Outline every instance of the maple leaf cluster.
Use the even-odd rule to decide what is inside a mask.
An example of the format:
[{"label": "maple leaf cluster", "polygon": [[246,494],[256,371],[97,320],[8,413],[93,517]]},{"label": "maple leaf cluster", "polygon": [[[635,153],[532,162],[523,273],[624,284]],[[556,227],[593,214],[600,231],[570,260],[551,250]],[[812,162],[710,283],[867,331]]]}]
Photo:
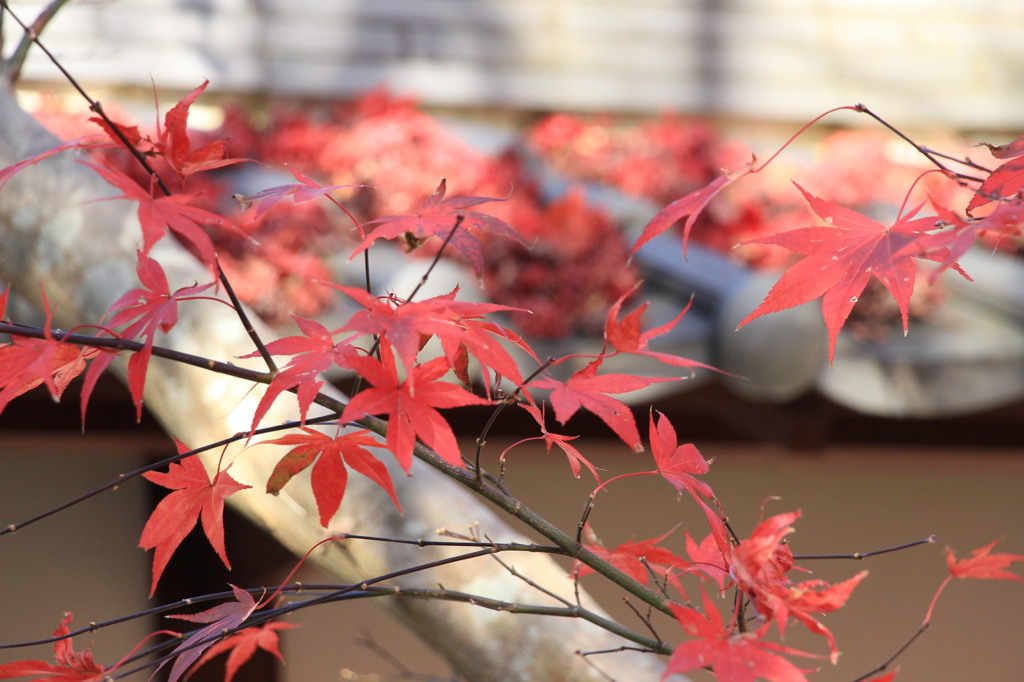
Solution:
[{"label": "maple leaf cluster", "polygon": [[[259,129],[242,109],[230,109],[220,134],[231,136],[237,154],[269,163],[300,166],[306,174],[349,189],[338,194],[359,225],[375,228],[365,239],[361,226],[357,236],[313,203],[298,218],[290,212],[269,211],[244,221],[244,227],[260,246],[223,232],[226,267],[244,300],[275,320],[294,312],[311,316],[326,304],[319,287],[303,288],[301,269],[306,268],[305,281],[326,278],[321,254],[351,249],[353,239],[363,247],[382,237],[403,236],[406,247],[425,257],[433,256],[440,242],[423,240],[447,223],[436,224],[432,217],[459,209],[468,225],[490,233],[471,241],[468,233],[457,234],[450,253],[458,253],[481,277],[490,300],[534,312],[530,315],[511,313],[519,329],[531,335],[558,338],[575,333],[600,333],[600,311],[638,281],[634,269],[622,266],[628,247],[618,228],[580,193],[549,200],[515,149],[491,155],[475,150],[408,99],[398,98],[379,88],[327,111],[275,109]],[[270,292],[290,292],[287,304],[301,291],[304,308],[287,307]],[[425,188],[436,186],[438,178],[449,178],[462,197],[445,197],[449,187],[444,185],[427,195]],[[501,201],[475,216],[466,201]],[[291,274],[278,277],[266,271],[277,263]],[[502,226],[516,225],[514,232]]]},{"label": "maple leaf cluster", "polygon": [[[266,494],[278,494],[307,469],[320,524],[327,528],[343,503],[350,469],[372,480],[400,505],[388,469],[374,451],[387,450],[407,474],[420,443],[450,467],[468,467],[445,411],[460,406],[517,405],[531,416],[540,432],[505,449],[501,461],[519,444],[538,440],[564,454],[575,477],[586,468],[599,484],[591,498],[617,480],[640,475],[658,475],[696,505],[709,530],[700,542],[685,531],[685,559],[662,545],[672,533],[607,548],[587,525],[585,548],[640,584],[653,577],[686,595],[680,579],[689,574],[701,578],[701,606],[669,602],[668,609],[689,637],[670,657],[665,675],[708,667],[724,682],[745,682],[759,676],[784,682],[800,682],[806,674],[785,656],[811,656],[765,639],[773,627],[781,637],[793,620],[824,639],[834,664],[838,643],[818,618],[843,606],[866,572],[838,583],[790,578],[797,564],[787,542],[800,511],[764,518],[744,540],[733,535],[718,498],[704,477],[711,465],[692,443],[680,443],[674,424],[663,414],[649,411],[646,440],[622,395],[712,367],[655,348],[689,310],[660,326],[643,330],[645,304],[621,312],[639,286],[630,271],[614,270],[603,258],[625,258],[610,222],[590,210],[579,191],[539,209],[539,202],[516,205],[496,191],[495,177],[514,178],[515,161],[506,156],[505,175],[495,176],[493,165],[454,143],[410,104],[376,92],[336,112],[336,119],[323,127],[297,116],[286,126],[306,149],[286,149],[321,170],[346,166],[327,186],[291,166],[293,182],[254,192],[232,217],[201,203],[202,194],[220,182],[210,174],[243,161],[229,153],[226,140],[195,137],[186,127],[190,107],[207,87],[204,83],[171,108],[153,136],[106,118],[96,119],[107,141],[75,141],[0,170],[0,188],[13,174],[58,152],[77,148],[96,152],[86,164],[136,204],[142,231],[136,270],[141,286],[120,296],[96,325],[95,347],[74,345],[52,328],[52,311],[43,292],[45,325],[36,337],[18,336],[0,348],[0,411],[15,397],[41,384],[58,400],[72,379],[83,372],[82,417],[96,380],[119,352],[129,351],[128,382],[138,417],[157,337],[177,324],[179,303],[199,299],[214,283],[187,285],[172,291],[164,270],[148,253],[159,240],[171,234],[223,282],[219,245],[240,243],[267,227],[285,197],[302,207],[331,202],[359,232],[348,246],[353,257],[386,239],[427,251],[439,248],[456,251],[485,281],[497,271],[496,291],[523,287],[527,300],[554,283],[595,297],[571,304],[605,335],[601,352],[540,360],[526,340],[488,317],[497,314],[526,314],[507,300],[484,303],[457,300],[458,289],[424,300],[408,300],[323,281],[314,284],[327,295],[345,295],[359,310],[334,330],[302,315],[292,315],[300,333],[275,340],[244,357],[289,356],[286,365],[249,379],[267,384],[246,436],[253,439],[270,409],[285,393],[294,393],[299,417],[293,433],[254,444],[288,447],[266,481]],[[918,217],[925,204],[900,212],[890,226],[795,186],[820,224],[757,237],[750,242],[783,247],[801,256],[745,321],[821,297],[830,354],[859,297],[873,278],[893,296],[905,329],[920,260],[959,271],[957,259],[983,232],[1010,239],[1020,236],[1023,142],[991,148],[1004,163],[979,183],[963,217],[931,197],[937,216]],[[251,487],[234,479],[223,462],[209,467],[181,442],[166,472],[147,471],[144,478],[170,490],[146,522],[139,544],[154,551],[151,594],[185,535],[200,527],[220,560],[230,568],[224,536],[224,499]],[[258,646],[278,656],[277,634],[286,624],[249,620],[262,607],[247,590],[232,587],[234,599],[199,613],[172,617],[202,624],[165,658],[173,681],[218,654],[229,650],[228,679]],[[364,182],[387,174],[357,164],[397,144],[422,156],[424,174],[435,169],[424,162],[443,147],[462,174],[480,173],[469,186],[490,188],[478,194],[449,196],[447,180],[431,178],[432,193],[423,198],[420,181],[391,195],[385,214],[374,214]],[[570,436],[552,431],[547,424],[548,407],[563,428],[581,409],[596,415],[631,452],[650,451],[656,468],[603,481]],[[648,224],[633,251],[682,221],[684,246],[698,220],[727,190],[762,170],[749,163],[702,183],[666,206]],[[0,678],[34,675],[69,680],[95,680],[110,672],[70,646],[69,613],[56,631],[55,664],[24,660],[0,666]],[[993,542],[959,561],[949,551],[946,577],[934,600],[955,577],[1024,581],[1007,569],[1024,556],[992,553]],[[308,410],[322,397],[323,373],[337,366],[358,375],[358,388],[327,424],[307,425]],[[528,243],[552,232],[541,216],[560,226],[557,253],[537,249],[550,267],[502,274],[493,257],[519,263]],[[564,118],[547,124],[573,140],[570,153],[609,159],[614,143]],[[667,365],[669,376],[651,377],[612,371],[610,360],[626,354]],[[697,156],[708,154],[706,134],[673,138],[674,127],[662,123],[647,132]],[[722,618],[707,587],[740,594],[730,618]],[[148,171],[126,170],[115,153],[129,152]],[[249,136],[248,144],[273,150],[274,137]],[[533,374],[525,374],[513,351],[539,365]],[[571,360],[584,365],[567,376],[556,369]],[[609,172],[628,175],[630,165],[620,158]],[[382,436],[370,435],[377,417],[387,418]],[[525,220],[522,232],[507,221],[516,215]],[[5,315],[7,290],[0,294],[0,319]],[[577,330],[579,320],[565,323],[561,333]],[[363,147],[337,144],[357,136]],[[593,569],[579,564],[577,577]]]},{"label": "maple leaf cluster", "polygon": [[[698,543],[686,532],[687,559],[660,545],[672,532],[644,541],[631,540],[610,549],[603,545],[588,527],[589,541],[585,547],[644,585],[653,577],[675,587],[686,600],[686,594],[679,578],[692,573],[716,585],[721,592],[734,587],[748,600],[758,626],[751,631],[741,609],[734,614],[735,622],[727,624],[702,585],[703,611],[688,605],[671,604],[671,609],[684,631],[695,638],[676,647],[664,675],[710,666],[723,682],[751,681],[756,676],[792,682],[805,679],[803,672],[778,654],[813,656],[765,640],[773,622],[781,636],[792,619],[827,640],[833,664],[839,656],[834,636],[814,615],[829,613],[843,606],[866,572],[832,585],[820,580],[793,582],[788,574],[796,568],[790,548],[784,542],[800,512],[779,514],[760,522],[748,538],[733,543],[724,522],[724,513],[708,482],[697,478],[709,472],[709,464],[692,444],[678,444],[675,429],[665,416],[650,414],[649,438],[657,470],[623,475],[602,483],[594,494],[616,480],[644,474],[660,475],[679,492],[688,494],[704,514],[711,531]],[[583,577],[594,569],[577,563],[576,573]]]}]

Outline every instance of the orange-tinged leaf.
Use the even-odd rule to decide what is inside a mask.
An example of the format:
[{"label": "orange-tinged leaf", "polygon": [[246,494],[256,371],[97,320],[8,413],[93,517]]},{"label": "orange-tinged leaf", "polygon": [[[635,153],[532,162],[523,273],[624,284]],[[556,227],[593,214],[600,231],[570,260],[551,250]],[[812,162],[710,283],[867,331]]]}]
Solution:
[{"label": "orange-tinged leaf", "polygon": [[814,614],[828,613],[844,605],[852,591],[868,574],[864,571],[843,582],[832,584],[819,580],[813,580],[795,583],[786,575],[794,568],[793,554],[788,545],[782,543],[783,539],[794,530],[792,524],[800,515],[800,511],[775,515],[761,522],[747,539],[742,540],[732,551],[730,568],[739,588],[750,596],[758,613],[769,625],[774,622],[782,636],[790,618],[797,620],[810,631],[825,638],[830,650],[830,658],[835,664],[839,654],[834,637],[828,629],[814,618]]},{"label": "orange-tinged leaf", "polygon": [[91,122],[96,124],[104,130],[109,138],[115,145],[123,147],[127,141],[129,149],[133,149],[144,139],[138,127],[139,126],[119,123],[107,118],[98,116],[87,119]]},{"label": "orange-tinged leaf", "polygon": [[370,431],[362,430],[348,432],[332,437],[314,429],[302,427],[303,434],[290,434],[277,439],[262,441],[260,445],[272,444],[296,446],[278,462],[267,482],[267,492],[276,495],[294,475],[304,470],[312,464],[311,484],[319,511],[321,525],[327,527],[343,500],[348,478],[346,464],[375,482],[387,492],[397,507],[401,510],[387,468],[365,447],[382,447],[378,441],[366,435]]},{"label": "orange-tinged leaf", "polygon": [[157,149],[164,157],[173,169],[183,178],[195,173],[242,162],[246,159],[231,158],[227,155],[226,140],[215,140],[197,149],[193,149],[187,126],[190,108],[195,101],[205,90],[210,81],[205,81],[180,101],[165,114],[165,126],[160,132],[160,141],[157,145]]}]

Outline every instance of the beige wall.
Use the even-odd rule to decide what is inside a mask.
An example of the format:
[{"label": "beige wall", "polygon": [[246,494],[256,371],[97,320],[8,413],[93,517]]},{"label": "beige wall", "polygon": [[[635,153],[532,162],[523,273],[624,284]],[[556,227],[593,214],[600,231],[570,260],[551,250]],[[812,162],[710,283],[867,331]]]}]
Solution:
[{"label": "beige wall", "polygon": [[[814,678],[825,682],[850,680],[886,658],[915,630],[945,572],[942,549],[948,543],[961,554],[1003,536],[1002,551],[1024,554],[1024,464],[1020,451],[950,450],[879,447],[863,449],[837,447],[814,453],[789,453],[767,446],[742,446],[708,443],[701,450],[716,459],[709,477],[739,534],[748,533],[757,520],[761,501],[776,495],[783,499],[766,505],[769,513],[803,509],[791,544],[796,553],[865,552],[936,534],[939,543],[863,561],[805,562],[819,578],[839,580],[867,568],[871,573],[847,608],[826,618],[844,653],[838,668],[825,670]],[[48,636],[65,610],[75,610],[77,625],[151,606],[147,599],[150,557],[136,546],[145,512],[146,490],[137,482],[0,541],[0,641]],[[901,680],[1024,680],[1024,660],[1018,617],[1024,605],[1024,585],[1006,582],[961,581],[952,585],[937,608],[933,627],[903,658]],[[5,526],[67,499],[136,466],[148,448],[166,449],[166,443],[133,438],[20,436],[8,426],[0,434],[0,519]],[[342,667],[365,673],[392,671],[388,663],[355,642],[367,632],[412,671],[444,673],[445,667],[367,603],[321,606],[292,618],[307,625],[286,633],[284,679],[305,682],[337,679]],[[669,485],[652,476],[621,480],[600,496],[591,524],[608,544],[660,535],[680,521],[699,530],[701,521],[690,502],[677,503]],[[594,482],[573,480],[562,457],[525,446],[510,456],[510,483],[528,504],[563,526],[572,527]],[[80,647],[95,639],[97,660],[108,663],[147,633],[143,622],[80,638]],[[579,441],[607,476],[651,467],[648,457]],[[792,626],[787,643],[822,653],[821,641]],[[605,591],[608,608],[630,621],[615,593]],[[667,621],[658,630],[670,641],[677,635]],[[25,653],[0,652],[0,662],[24,657]],[[682,530],[666,543],[679,552]],[[309,570],[301,578],[307,582],[323,579]],[[30,655],[49,660],[49,646]],[[587,587],[601,584],[592,576]],[[492,456],[504,447],[495,443]]]},{"label": "beige wall", "polygon": [[[748,533],[757,520],[762,500],[778,495],[784,499],[766,504],[769,514],[801,508],[803,515],[790,539],[795,553],[866,552],[937,534],[938,543],[862,561],[803,562],[815,571],[812,577],[839,581],[865,568],[871,572],[847,607],[823,620],[835,634],[843,654],[837,669],[828,666],[812,678],[824,682],[848,682],[886,659],[918,628],[936,588],[945,576],[944,546],[953,545],[959,556],[1002,536],[1001,551],[1024,554],[1024,463],[1020,451],[946,450],[882,447],[862,448],[835,447],[818,453],[790,453],[768,446],[740,446],[711,443],[701,447],[705,456],[717,458],[708,479],[724,503],[738,534]],[[983,680],[1014,682],[1024,680],[1024,661],[1018,615],[1024,606],[1024,585],[1002,581],[959,581],[948,588],[935,613],[933,627],[900,660],[903,671],[897,679],[910,681]],[[287,639],[288,680],[332,679],[339,667],[363,673],[392,671],[387,662],[355,644],[364,627],[411,670],[442,674],[446,669],[397,637],[396,628],[363,603],[358,610],[331,606],[308,612],[307,626]],[[700,519],[691,503],[677,503],[671,487],[653,476],[622,480],[601,496],[591,522],[608,544],[661,535],[679,521],[700,529]],[[512,485],[529,504],[565,527],[574,526],[593,481],[572,479],[563,458],[523,447],[509,462]],[[592,457],[610,475],[649,468],[649,459],[620,450],[599,451]],[[788,645],[824,653],[823,642],[795,625],[786,631]],[[605,590],[607,606],[629,622],[631,615],[619,604],[616,592]],[[675,551],[681,550],[682,529],[667,543]],[[658,629],[669,640],[677,635],[668,621]],[[593,576],[585,582],[590,589],[601,583]]]},{"label": "beige wall", "polygon": [[[0,538],[0,643],[49,638],[67,610],[73,612],[72,630],[153,606],[148,600],[150,556],[138,548],[138,540],[148,512],[149,492],[138,482],[91,499],[57,515]],[[5,526],[23,521],[82,494],[144,464],[146,452],[157,444],[153,437],[136,438],[130,432],[113,437],[94,433],[83,437],[20,432],[14,430],[7,420],[0,429],[0,525]],[[95,660],[108,665],[120,658],[152,630],[150,621],[143,619],[75,639],[77,650],[94,641]],[[53,661],[53,644],[31,649],[0,650],[0,662],[31,658]],[[159,447],[166,449],[166,440],[160,438]]]},{"label": "beige wall", "polygon": [[[773,0],[306,0],[299,5],[289,0],[135,0],[129,3],[70,3],[43,37],[77,77],[89,85],[112,84],[190,90],[207,77],[213,90],[321,99],[350,96],[382,83],[434,105],[527,110],[604,110],[652,113],[665,109],[722,116],[803,122],[828,108],[864,102],[902,128],[920,126],[1019,129],[1024,102],[1024,5],[1016,0]],[[59,81],[52,66],[36,53],[25,74],[32,79]],[[29,18],[47,3],[42,0],[21,0],[12,4]]]}]

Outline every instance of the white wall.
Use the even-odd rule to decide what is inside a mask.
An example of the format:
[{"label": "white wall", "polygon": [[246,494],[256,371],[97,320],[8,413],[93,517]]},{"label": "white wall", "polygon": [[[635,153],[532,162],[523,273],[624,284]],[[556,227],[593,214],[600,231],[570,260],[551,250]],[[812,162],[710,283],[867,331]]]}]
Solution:
[{"label": "white wall", "polygon": [[[650,113],[663,109],[765,120],[804,121],[830,107],[864,102],[898,124],[1017,130],[1024,121],[1024,4],[1014,0],[772,0],[303,0],[133,0],[129,2],[70,3],[44,35],[46,42],[84,82],[131,85],[189,90],[208,77],[216,90],[311,98],[346,97],[381,83],[422,98],[426,104],[530,110],[605,110]],[[31,79],[54,80],[55,70],[36,54],[26,73]],[[30,18],[44,2],[21,0],[12,4]]]}]

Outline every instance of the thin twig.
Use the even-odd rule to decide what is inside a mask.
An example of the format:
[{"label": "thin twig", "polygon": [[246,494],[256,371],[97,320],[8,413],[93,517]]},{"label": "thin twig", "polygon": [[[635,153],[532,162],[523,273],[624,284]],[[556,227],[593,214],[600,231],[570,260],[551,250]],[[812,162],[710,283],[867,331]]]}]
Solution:
[{"label": "thin twig", "polygon": [[800,561],[826,559],[844,559],[859,560],[878,555],[901,550],[925,544],[930,544],[936,542],[937,536],[933,534],[923,539],[910,542],[888,548],[861,553],[836,554],[794,555],[794,559]]},{"label": "thin twig", "polygon": [[[23,32],[22,38],[13,52],[3,63],[2,70],[10,85],[14,85],[20,78],[22,68],[32,45],[57,13],[70,0],[54,0],[42,10],[30,27],[26,27],[11,10],[6,0],[1,0],[0,5],[0,29],[2,29],[2,16],[5,10],[22,28]],[[3,44],[3,38],[0,34],[0,54],[2,54]]]}]

